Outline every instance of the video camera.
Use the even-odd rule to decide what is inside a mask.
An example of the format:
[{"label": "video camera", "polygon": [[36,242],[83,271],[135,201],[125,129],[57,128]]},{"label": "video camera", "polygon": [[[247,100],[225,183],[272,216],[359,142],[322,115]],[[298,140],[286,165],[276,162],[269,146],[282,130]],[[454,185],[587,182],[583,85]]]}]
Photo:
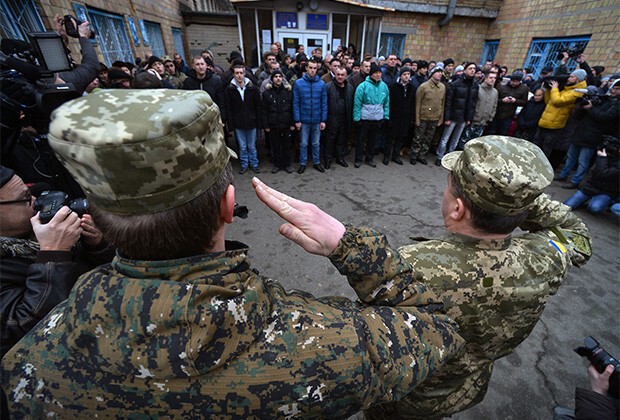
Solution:
[{"label": "video camera", "polygon": [[584,52],[585,48],[580,48],[574,47],[572,48],[565,48],[559,51],[558,53],[557,60],[562,60],[564,57],[564,52],[568,53],[569,58],[573,58],[577,57]]},{"label": "video camera", "polygon": [[550,89],[550,87],[549,83],[552,81],[557,81],[559,86],[558,87],[559,90],[561,90],[566,86],[568,79],[570,75],[552,75],[542,78],[542,84],[546,89]]},{"label": "video camera", "polygon": [[87,199],[81,198],[69,200],[67,194],[61,191],[44,191],[36,199],[33,206],[36,211],[39,211],[39,218],[42,224],[47,224],[65,204],[81,218],[84,214],[88,213],[89,204]]},{"label": "video camera", "polygon": [[65,102],[80,96],[72,84],[55,84],[55,73],[72,70],[72,65],[61,36],[57,32],[28,33],[29,42],[13,39],[2,39],[0,43],[0,119],[3,143],[19,133],[22,126],[31,125],[40,133],[47,133],[51,112]]},{"label": "video camera", "polygon": [[620,362],[613,357],[601,347],[599,343],[595,339],[589,336],[584,339],[584,346],[576,348],[573,350],[582,357],[586,357],[599,373],[603,373],[608,365],[614,365],[614,371],[609,379],[609,388],[608,393],[609,395],[618,399],[619,395],[620,376]]}]

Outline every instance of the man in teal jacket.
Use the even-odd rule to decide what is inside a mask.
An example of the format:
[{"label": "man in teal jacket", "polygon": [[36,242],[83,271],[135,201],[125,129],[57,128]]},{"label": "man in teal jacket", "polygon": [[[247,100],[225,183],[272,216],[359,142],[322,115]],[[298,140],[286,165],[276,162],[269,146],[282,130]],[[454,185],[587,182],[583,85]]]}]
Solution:
[{"label": "man in teal jacket", "polygon": [[[361,166],[363,157],[369,166],[376,167],[373,159],[375,146],[380,134],[382,122],[389,119],[389,104],[390,100],[388,87],[386,83],[382,81],[382,73],[380,68],[376,63],[372,63],[369,76],[357,87],[354,98],[353,117],[354,123],[360,123],[356,143],[355,161],[354,165],[357,169]],[[366,144],[364,149],[364,140]]]}]

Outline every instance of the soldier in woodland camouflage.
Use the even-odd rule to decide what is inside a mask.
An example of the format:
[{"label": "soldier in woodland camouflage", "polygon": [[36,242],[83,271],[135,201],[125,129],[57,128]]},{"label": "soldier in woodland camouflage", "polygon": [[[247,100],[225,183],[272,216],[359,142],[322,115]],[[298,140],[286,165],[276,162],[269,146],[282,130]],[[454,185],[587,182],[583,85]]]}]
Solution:
[{"label": "soldier in woodland camouflage", "polygon": [[[440,293],[446,303],[448,315],[459,323],[459,332],[466,341],[466,350],[462,357],[451,360],[435,374],[400,402],[378,405],[365,412],[368,419],[390,418],[438,419],[474,406],[483,400],[491,375],[494,361],[512,352],[529,334],[542,314],[548,296],[556,292],[571,265],[580,266],[591,257],[590,236],[584,223],[571,212],[569,207],[550,199],[543,191],[553,179],[553,169],[538,146],[523,140],[500,136],[486,136],[467,142],[463,152],[453,152],[443,157],[442,165],[450,171],[442,205],[442,213],[447,231],[443,238],[402,247],[399,251],[415,268],[422,281]],[[517,226],[527,232],[513,236],[512,232]]]},{"label": "soldier in woodland camouflage", "polygon": [[92,214],[108,240],[119,249],[114,261],[81,276],[66,301],[60,304],[5,356],[2,366],[2,387],[7,396],[11,415],[19,418],[70,417],[270,418],[325,417],[345,418],[362,408],[402,398],[460,350],[464,342],[447,316],[431,313],[443,306],[435,294],[417,281],[412,267],[389,247],[384,236],[367,228],[346,227],[314,206],[280,194],[254,179],[257,196],[288,221],[279,231],[311,253],[326,256],[349,281],[361,303],[338,297],[316,298],[305,292],[287,292],[278,283],[251,270],[245,245],[224,240],[226,225],[232,222],[235,197],[229,158],[234,154],[225,146],[218,109],[206,93],[198,91],[118,91],[102,91],[63,105],[53,114],[49,138],[58,156],[84,188],[92,205]]}]

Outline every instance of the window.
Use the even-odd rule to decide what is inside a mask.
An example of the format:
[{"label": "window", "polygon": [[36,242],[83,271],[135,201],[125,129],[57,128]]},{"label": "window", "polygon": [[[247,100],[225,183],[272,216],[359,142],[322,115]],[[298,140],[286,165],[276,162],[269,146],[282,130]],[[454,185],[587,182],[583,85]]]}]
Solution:
[{"label": "window", "polygon": [[486,40],[485,43],[479,64],[484,65],[488,61],[495,61],[495,57],[499,46],[500,40]]},{"label": "window", "polygon": [[186,57],[185,57],[183,41],[182,30],[179,28],[172,28],[172,35],[174,43],[175,50],[174,53],[176,53],[180,54],[183,60],[187,63]]},{"label": "window", "polygon": [[133,62],[134,58],[132,53],[123,18],[121,16],[112,14],[89,8],[87,9],[92,22],[90,22],[93,26],[97,34],[97,39],[100,45],[105,61],[108,66],[118,60],[128,62]]},{"label": "window", "polygon": [[403,58],[406,35],[402,34],[394,34],[382,33],[381,38],[379,50],[376,56],[383,56],[387,58],[388,55],[393,53],[397,55],[399,58]]},{"label": "window", "polygon": [[27,32],[42,32],[46,30],[33,0],[3,0],[1,4],[0,26],[2,38],[18,39],[27,40]]},{"label": "window", "polygon": [[162,36],[161,28],[159,24],[154,22],[144,21],[144,26],[146,30],[152,55],[162,58],[165,54],[165,48]]},{"label": "window", "polygon": [[[534,77],[538,77],[542,68],[549,66],[555,68],[560,64],[561,58],[558,58],[559,53],[565,49],[585,49],[591,36],[580,36],[582,37],[563,38],[549,39],[551,38],[533,39],[525,63],[524,67],[530,67],[533,71]],[[571,58],[567,64],[567,69],[572,72],[577,66],[576,61]]]}]

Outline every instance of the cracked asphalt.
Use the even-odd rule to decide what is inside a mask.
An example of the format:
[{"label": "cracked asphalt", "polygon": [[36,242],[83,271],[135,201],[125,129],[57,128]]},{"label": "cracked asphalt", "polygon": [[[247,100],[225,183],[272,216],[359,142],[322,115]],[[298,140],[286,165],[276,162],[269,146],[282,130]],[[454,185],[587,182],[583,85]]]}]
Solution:
[{"label": "cracked asphalt", "polygon": [[[454,419],[551,419],[554,405],[573,406],[575,386],[588,387],[587,363],[573,351],[587,335],[592,335],[616,358],[620,358],[620,333],[618,309],[620,301],[619,219],[610,213],[594,216],[579,208],[576,213],[587,223],[593,238],[594,257],[584,267],[571,269],[558,293],[550,298],[540,321],[526,340],[511,354],[497,361],[485,400],[475,407],[453,416]],[[376,156],[377,169],[364,165],[357,169],[353,167],[350,154],[348,169],[336,165],[322,174],[309,166],[304,174],[271,173],[271,164],[261,162],[260,179],[272,187],[300,199],[311,202],[345,223],[370,226],[386,234],[393,248],[409,243],[409,237],[432,237],[441,235],[443,228],[440,207],[448,171],[433,165],[410,165],[405,158],[405,165],[399,166],[392,162],[387,167],[381,163],[382,155]],[[277,229],[282,221],[256,198],[251,185],[252,174],[248,172],[235,180],[237,202],[250,208],[248,219],[238,219],[228,228],[227,237],[242,241],[249,245],[252,265],[264,275],[279,280],[287,289],[303,289],[318,296],[335,295],[355,298],[344,277],[334,269],[327,259],[307,254],[299,247],[278,234]],[[573,191],[561,189],[555,182],[547,191],[554,199],[565,200]],[[259,150],[260,157],[267,156],[262,146]],[[235,170],[239,168],[238,162],[234,162]]]}]

